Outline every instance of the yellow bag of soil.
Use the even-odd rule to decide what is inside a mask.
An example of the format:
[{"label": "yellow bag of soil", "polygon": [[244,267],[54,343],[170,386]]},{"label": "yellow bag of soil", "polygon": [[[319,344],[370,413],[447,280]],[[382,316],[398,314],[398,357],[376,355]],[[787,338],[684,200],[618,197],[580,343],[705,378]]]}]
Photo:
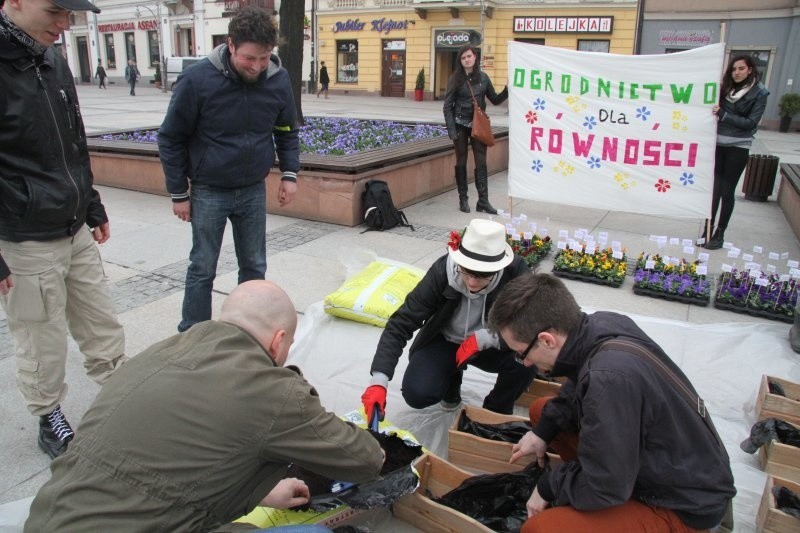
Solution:
[{"label": "yellow bag of soil", "polygon": [[380,261],[373,261],[362,271],[345,281],[339,289],[327,296],[324,301],[325,312],[331,315],[381,327],[385,327],[387,320],[403,303],[407,295],[419,282],[425,274],[422,270],[412,266]]}]

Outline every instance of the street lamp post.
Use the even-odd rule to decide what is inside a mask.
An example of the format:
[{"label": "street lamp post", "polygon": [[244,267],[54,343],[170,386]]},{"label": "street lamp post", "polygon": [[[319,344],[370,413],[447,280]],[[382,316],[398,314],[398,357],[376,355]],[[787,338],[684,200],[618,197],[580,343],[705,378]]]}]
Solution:
[{"label": "street lamp post", "polygon": [[157,24],[157,34],[159,50],[159,69],[161,73],[161,92],[166,94],[167,90],[165,65],[162,31],[161,6],[161,1],[156,2],[157,9],[155,13],[150,7],[143,5],[137,5],[137,16],[139,14],[138,9],[143,8],[150,12],[153,17],[156,18]]}]

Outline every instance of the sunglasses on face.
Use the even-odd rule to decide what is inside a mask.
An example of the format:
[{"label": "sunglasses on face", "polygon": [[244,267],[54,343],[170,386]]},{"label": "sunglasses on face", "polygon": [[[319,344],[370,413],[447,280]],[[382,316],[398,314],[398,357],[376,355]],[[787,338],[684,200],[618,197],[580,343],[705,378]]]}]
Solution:
[{"label": "sunglasses on face", "polygon": [[490,280],[495,276],[496,272],[478,272],[472,271],[460,266],[457,267],[457,272],[462,275],[478,280]]}]

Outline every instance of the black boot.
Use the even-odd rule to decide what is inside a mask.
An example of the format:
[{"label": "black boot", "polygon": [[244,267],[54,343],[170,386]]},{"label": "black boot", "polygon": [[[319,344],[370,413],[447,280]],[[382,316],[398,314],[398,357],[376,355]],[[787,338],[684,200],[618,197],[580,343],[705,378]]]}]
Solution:
[{"label": "black boot", "polygon": [[455,410],[460,405],[462,400],[460,392],[463,376],[463,370],[461,370],[456,372],[451,376],[448,388],[440,404],[443,409],[448,410]]},{"label": "black boot", "polygon": [[716,250],[722,248],[724,241],[724,235],[725,229],[723,228],[717,227],[713,235],[709,241],[705,244],[704,248],[711,250]]},{"label": "black boot", "polygon": [[484,167],[475,169],[475,183],[479,198],[476,207],[476,211],[496,215],[497,213],[496,209],[489,203],[488,196],[488,173],[486,167]]},{"label": "black boot", "polygon": [[465,166],[455,166],[455,177],[459,198],[459,210],[465,213],[469,213],[470,209],[468,201],[468,194],[467,171]]},{"label": "black boot", "polygon": [[40,424],[38,440],[39,447],[53,459],[64,453],[67,449],[68,443],[74,438],[74,432],[61,410],[59,404],[49,415],[40,416]]}]

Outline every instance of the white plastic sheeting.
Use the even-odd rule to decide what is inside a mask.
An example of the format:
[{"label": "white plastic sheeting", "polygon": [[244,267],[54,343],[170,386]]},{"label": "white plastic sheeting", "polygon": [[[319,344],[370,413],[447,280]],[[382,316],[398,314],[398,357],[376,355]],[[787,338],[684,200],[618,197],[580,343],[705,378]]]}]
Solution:
[{"label": "white plastic sheeting", "polygon": [[[684,322],[630,315],[681,367],[704,399],[729,453],[738,493],[734,501],[735,532],[755,532],[755,518],[767,476],[759,468],[757,455],[749,455],[740,450],[739,443],[747,437],[756,415],[754,409],[761,377],[763,373],[800,383],[799,356],[792,351],[788,342],[789,325],[778,323],[731,323],[696,325]],[[307,309],[299,324],[295,344],[286,363],[299,366],[308,380],[318,391],[325,407],[341,415],[359,407],[361,394],[369,382],[369,369],[382,329],[325,315],[320,301]],[[407,350],[401,359],[389,388],[386,417],[397,426],[412,432],[423,445],[441,457],[447,458],[447,430],[456,414],[436,406],[417,411],[407,406],[401,396],[400,389],[407,360]],[[461,395],[466,403],[478,406],[494,384],[494,376],[471,367],[465,373]]]}]

